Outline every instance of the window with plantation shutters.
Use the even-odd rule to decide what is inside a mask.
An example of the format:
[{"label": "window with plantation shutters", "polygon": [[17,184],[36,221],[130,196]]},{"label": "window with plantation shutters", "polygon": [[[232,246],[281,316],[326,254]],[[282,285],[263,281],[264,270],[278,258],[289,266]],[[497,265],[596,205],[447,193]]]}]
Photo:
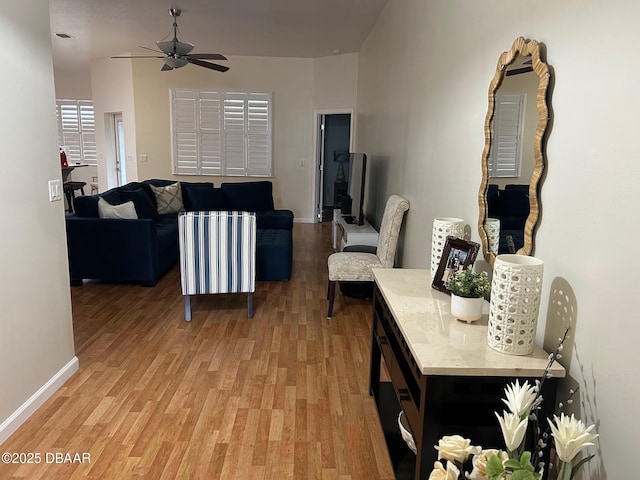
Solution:
[{"label": "window with plantation shutters", "polygon": [[97,165],[97,157],[95,131],[95,123],[93,102],[89,100],[60,99],[56,101],[56,112],[58,129],[59,145],[64,148],[67,158],[70,163],[82,163],[92,165]]},{"label": "window with plantation shutters", "polygon": [[523,123],[526,94],[498,94],[496,98],[495,111],[493,122],[493,140],[492,149],[489,159],[489,171],[491,177],[518,177],[520,173]]},{"label": "window with plantation shutters", "polygon": [[267,177],[272,175],[272,123],[271,116],[272,94],[266,93],[197,91],[193,90],[171,90],[171,101],[173,140],[173,170],[175,174]]}]

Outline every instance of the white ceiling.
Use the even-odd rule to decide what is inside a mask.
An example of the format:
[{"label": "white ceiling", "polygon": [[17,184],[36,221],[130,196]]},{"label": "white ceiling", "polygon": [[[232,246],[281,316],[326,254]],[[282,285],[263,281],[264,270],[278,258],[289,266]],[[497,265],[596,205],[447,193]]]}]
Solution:
[{"label": "white ceiling", "polygon": [[[313,58],[331,55],[336,48],[342,53],[358,52],[388,0],[50,0],[50,9],[54,67],[58,69],[87,69],[91,59],[104,58],[129,52],[136,54],[150,53],[136,47],[140,45],[155,48],[155,43],[171,33],[172,18],[168,14],[168,8],[180,8],[183,12],[178,19],[179,39],[196,44],[193,53],[221,53],[225,55],[272,56]],[[67,33],[74,39],[59,39],[55,33]]]}]

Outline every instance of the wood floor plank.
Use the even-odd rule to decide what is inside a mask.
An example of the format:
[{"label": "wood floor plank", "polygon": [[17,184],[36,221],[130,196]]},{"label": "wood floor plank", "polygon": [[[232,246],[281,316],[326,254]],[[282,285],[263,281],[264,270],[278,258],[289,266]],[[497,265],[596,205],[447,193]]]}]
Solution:
[{"label": "wood floor plank", "polygon": [[332,480],[389,479],[394,478],[375,406],[368,392],[371,316],[370,301],[337,295],[333,319],[326,319],[327,256],[331,253],[331,224],[295,224],[293,275],[289,282],[258,282],[254,297],[255,317],[246,317],[246,295],[213,295],[193,298],[193,322],[185,322],[178,267],[171,270],[152,288],[91,282],[71,289],[76,353],[81,369],[0,447],[3,452],[88,453],[92,462],[66,464],[0,465],[0,478],[5,479],[229,479],[305,479]]}]

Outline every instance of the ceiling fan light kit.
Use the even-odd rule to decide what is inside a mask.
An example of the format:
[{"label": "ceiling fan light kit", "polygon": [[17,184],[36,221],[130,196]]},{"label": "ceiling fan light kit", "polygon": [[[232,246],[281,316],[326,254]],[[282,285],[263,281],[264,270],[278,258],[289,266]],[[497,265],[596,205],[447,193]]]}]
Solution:
[{"label": "ceiling fan light kit", "polygon": [[219,54],[190,54],[194,47],[194,45],[188,42],[179,41],[177,37],[178,29],[176,18],[182,13],[180,9],[171,8],[168,13],[173,19],[172,31],[173,37],[171,40],[162,39],[156,43],[158,50],[146,47],[140,47],[142,48],[164,54],[164,56],[135,56],[131,57],[115,56],[110,58],[162,58],[164,63],[160,71],[167,71],[183,67],[190,63],[221,72],[227,71],[229,67],[205,61],[201,59],[227,60],[226,56]]},{"label": "ceiling fan light kit", "polygon": [[179,56],[173,57],[170,56],[164,59],[165,66],[166,65],[167,65],[174,69],[183,67],[184,66],[188,64],[188,60],[184,58]]}]

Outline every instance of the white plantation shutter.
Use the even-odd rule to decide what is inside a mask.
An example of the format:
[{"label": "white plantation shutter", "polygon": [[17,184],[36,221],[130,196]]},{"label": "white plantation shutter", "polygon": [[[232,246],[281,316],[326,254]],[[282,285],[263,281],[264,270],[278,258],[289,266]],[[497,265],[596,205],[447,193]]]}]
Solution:
[{"label": "white plantation shutter", "polygon": [[200,114],[199,118],[200,136],[200,157],[201,173],[209,175],[222,175],[222,170],[220,117],[221,111],[219,94],[216,92],[200,92]]},{"label": "white plantation shutter", "polygon": [[71,100],[64,99],[56,101],[56,113],[58,125],[58,134],[60,146],[64,148],[69,163],[84,163],[93,165],[97,165],[97,160],[95,134],[95,126],[93,102],[89,100]]},{"label": "white plantation shutter", "polygon": [[223,127],[224,137],[225,169],[225,175],[232,176],[246,176],[246,137],[247,129],[246,94],[236,93],[227,93],[224,99],[224,123]]},{"label": "white plantation shutter", "polygon": [[493,126],[494,130],[494,138],[491,155],[489,161],[490,177],[518,177],[520,169],[523,120],[525,94],[497,94]]},{"label": "white plantation shutter", "polygon": [[199,174],[197,143],[196,95],[193,91],[181,90],[174,90],[172,96],[173,156],[174,174],[189,174],[194,175]]},{"label": "white plantation shutter", "polygon": [[82,162],[88,164],[97,165],[97,152],[95,126],[94,107],[92,101],[82,100],[78,101],[78,105],[80,120],[81,145],[82,151]]},{"label": "white plantation shutter", "polygon": [[173,153],[174,173],[179,174],[239,176],[271,176],[272,154],[272,119],[271,115],[272,95],[267,93],[221,92],[182,90],[173,90],[172,95],[172,123],[174,144]]},{"label": "white plantation shutter", "polygon": [[250,93],[247,102],[247,116],[248,120],[247,139],[247,167],[249,176],[271,176],[271,150],[272,146],[271,137],[271,95],[268,94]]}]

